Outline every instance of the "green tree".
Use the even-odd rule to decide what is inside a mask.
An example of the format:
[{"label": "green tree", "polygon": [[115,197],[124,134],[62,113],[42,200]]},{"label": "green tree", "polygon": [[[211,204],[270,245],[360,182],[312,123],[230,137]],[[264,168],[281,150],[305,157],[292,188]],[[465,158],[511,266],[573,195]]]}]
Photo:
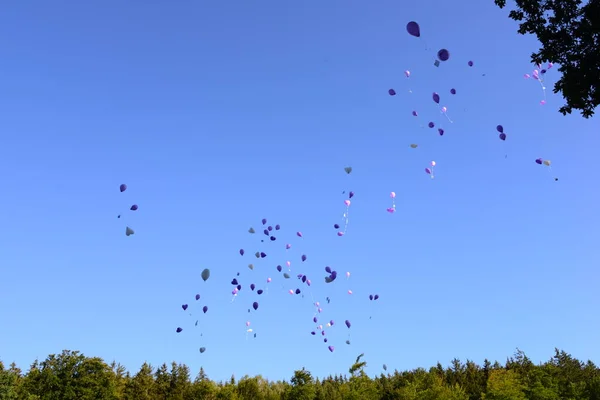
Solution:
[{"label": "green tree", "polygon": [[153,370],[151,365],[145,362],[133,378],[126,384],[125,393],[125,399],[130,400],[150,400],[154,399],[153,395],[155,382],[154,383]]},{"label": "green tree", "polygon": [[11,364],[10,369],[5,369],[4,365],[0,360],[0,400],[13,400],[18,398],[18,386],[20,382],[21,378],[21,372],[14,364]]},{"label": "green tree", "polygon": [[[516,9],[510,11],[509,17],[514,20],[520,22],[518,33],[523,34],[535,34],[541,43],[541,48],[530,57],[534,63],[550,62],[559,64],[558,70],[562,75],[555,85],[554,93],[562,93],[567,103],[558,110],[564,115],[578,109],[585,118],[591,117],[600,102],[600,92],[597,88],[600,84],[600,32],[600,0],[591,0],[585,3],[581,0],[516,0]],[[506,6],[506,0],[495,0],[495,4],[502,8]]]},{"label": "green tree", "polygon": [[64,350],[60,355],[52,354],[38,366],[36,365],[28,375],[29,383],[29,393],[38,396],[42,399],[47,400],[59,399],[64,400],[76,399],[80,400],[91,399],[117,399],[116,389],[114,385],[114,375],[110,367],[99,358],[88,358],[77,351]]},{"label": "green tree", "polygon": [[291,380],[291,386],[286,394],[286,399],[293,400],[313,400],[316,394],[313,378],[310,372],[303,368],[300,370],[296,370]]},{"label": "green tree", "polygon": [[519,378],[516,372],[511,370],[497,369],[490,373],[487,383],[487,390],[483,398],[486,400],[527,400],[524,391],[524,385],[519,380]]}]

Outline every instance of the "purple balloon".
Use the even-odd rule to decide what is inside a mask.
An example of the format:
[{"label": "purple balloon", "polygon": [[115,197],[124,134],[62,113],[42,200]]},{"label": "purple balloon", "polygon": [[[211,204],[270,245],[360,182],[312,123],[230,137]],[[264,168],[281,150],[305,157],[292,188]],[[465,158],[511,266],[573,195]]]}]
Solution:
[{"label": "purple balloon", "polygon": [[468,66],[472,67],[474,65],[473,61],[468,61]]},{"label": "purple balloon", "polygon": [[279,264],[277,267],[277,271],[280,272],[282,271],[282,268]]},{"label": "purple balloon", "polygon": [[539,158],[535,160],[536,163],[540,165],[543,163],[543,159]]},{"label": "purple balloon", "polygon": [[243,256],[245,252],[244,249],[240,249],[239,252],[240,255]]},{"label": "purple balloon", "polygon": [[307,260],[307,256],[306,255],[302,255],[301,258],[302,262],[306,261]]},{"label": "purple balloon", "polygon": [[300,294],[301,292],[301,291],[298,287],[295,292],[296,294]]},{"label": "purple balloon", "polygon": [[208,307],[206,306],[204,306],[203,309],[203,313],[206,313],[208,311]]},{"label": "purple balloon", "polygon": [[255,284],[252,283],[250,286],[251,290],[254,291],[255,289]]},{"label": "purple balloon", "polygon": [[437,54],[438,59],[441,61],[446,61],[448,60],[450,55],[448,50],[446,49],[440,49]]},{"label": "purple balloon", "polygon": [[133,204],[130,208],[130,210],[134,211],[138,210],[138,206],[137,204]]},{"label": "purple balloon", "polygon": [[120,192],[124,192],[127,188],[127,185],[125,184],[121,184],[120,187]]},{"label": "purple balloon", "polygon": [[418,116],[418,115],[417,111],[412,111],[412,115],[416,117]]},{"label": "purple balloon", "polygon": [[200,295],[198,294],[196,294],[195,297],[196,300],[199,300],[200,299]]},{"label": "purple balloon", "polygon": [[327,343],[328,341],[328,339],[326,338],[324,338],[324,343]]},{"label": "purple balloon", "polygon": [[354,195],[354,192],[352,191],[349,192],[349,196],[350,200]]},{"label": "purple balloon", "polygon": [[435,91],[432,95],[432,97],[433,101],[437,103],[438,105],[440,101],[440,97],[438,93],[436,92]]},{"label": "purple balloon", "polygon": [[259,306],[258,302],[254,302],[253,305],[253,309],[256,310],[257,310]]},{"label": "purple balloon", "polygon": [[264,229],[263,232],[265,236],[269,236],[270,234],[268,230],[266,229]]},{"label": "purple balloon", "polygon": [[348,328],[352,327],[351,326],[351,322],[348,320],[346,320],[345,323]]},{"label": "purple balloon", "polygon": [[232,285],[238,285],[238,282],[236,278],[234,278],[231,282]]},{"label": "purple balloon", "polygon": [[278,223],[275,227],[275,230],[280,230],[280,226]]},{"label": "purple balloon", "polygon": [[333,352],[335,350],[334,346],[329,346],[328,348],[330,352]]},{"label": "purple balloon", "polygon": [[331,273],[332,271],[330,267],[328,265],[327,267],[326,265],[325,270],[327,273]]},{"label": "purple balloon", "polygon": [[429,128],[434,128],[435,124],[433,122],[429,122],[428,125]]},{"label": "purple balloon", "polygon": [[444,135],[444,130],[442,128],[438,128],[439,135],[442,136]]},{"label": "purple balloon", "polygon": [[341,228],[340,227],[340,225],[338,224],[334,224],[334,228],[337,229]]},{"label": "purple balloon", "polygon": [[369,295],[369,298],[372,302],[373,298],[373,295]]},{"label": "purple balloon", "polygon": [[396,94],[395,90],[394,89],[390,89],[389,88],[388,93],[391,96],[395,96]]},{"label": "purple balloon", "polygon": [[238,291],[242,289],[242,286],[241,285],[237,285],[237,287],[235,287],[239,290]]},{"label": "purple balloon", "polygon": [[425,172],[428,174],[431,174],[431,172],[430,168],[425,168]]},{"label": "purple balloon", "polygon": [[264,258],[268,255],[266,253],[262,252],[261,251],[260,256],[262,258]]},{"label": "purple balloon", "polygon": [[267,219],[265,219],[263,218],[261,222],[262,222],[263,226],[264,225],[267,223]]},{"label": "purple balloon", "polygon": [[452,88],[450,91],[451,94],[455,95],[456,93],[456,89]]},{"label": "purple balloon", "polygon": [[188,306],[187,304],[183,304],[182,307],[182,308],[184,311],[187,310]]},{"label": "purple balloon", "polygon": [[178,333],[182,332],[182,328],[180,327],[179,326],[176,330],[177,334]]},{"label": "purple balloon", "polygon": [[417,22],[413,21],[412,21],[407,24],[406,29],[409,34],[416,37],[420,37],[420,28]]},{"label": "purple balloon", "polygon": [[311,335],[315,335],[317,333],[313,331],[312,330]]},{"label": "purple balloon", "polygon": [[506,139],[506,135],[505,133],[501,133],[500,135],[499,133],[499,138],[503,141],[507,140]]},{"label": "purple balloon", "polygon": [[273,241],[277,240],[276,239],[276,237],[274,236],[270,236],[270,240]]},{"label": "purple balloon", "polygon": [[316,323],[317,323],[317,317],[315,317],[317,316],[313,317],[313,322]]},{"label": "purple balloon", "polygon": [[257,294],[260,295],[264,292],[262,291],[264,290],[260,289],[258,291],[257,289]]},{"label": "purple balloon", "polygon": [[272,226],[268,226],[267,229],[269,232],[273,230],[273,227]]},{"label": "purple balloon", "polygon": [[377,294],[375,295],[374,296],[374,300],[378,300],[379,299],[379,295]]},{"label": "purple balloon", "polygon": [[502,125],[497,125],[497,127],[496,128],[499,133],[503,133],[504,132],[503,127]]}]

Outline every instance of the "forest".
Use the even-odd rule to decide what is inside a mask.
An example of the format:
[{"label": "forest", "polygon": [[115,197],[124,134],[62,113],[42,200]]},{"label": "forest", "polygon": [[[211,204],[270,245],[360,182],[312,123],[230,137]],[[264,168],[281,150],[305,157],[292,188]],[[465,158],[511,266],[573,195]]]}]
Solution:
[{"label": "forest", "polygon": [[64,350],[61,354],[51,354],[43,361],[35,360],[26,374],[14,363],[7,367],[0,361],[0,399],[49,400],[124,399],[130,400],[139,399],[190,400],[194,399],[281,400],[431,400],[435,399],[456,400],[526,400],[577,400],[581,399],[600,400],[600,369],[592,362],[579,360],[557,348],[553,357],[547,362],[535,364],[520,349],[503,364],[486,360],[480,365],[468,360],[464,363],[457,359],[452,360],[449,366],[443,367],[440,363],[427,369],[419,368],[409,371],[388,371],[384,365],[380,376],[370,377],[363,371],[367,364],[362,353],[350,367],[347,374],[317,378],[304,368],[295,371],[289,381],[271,381],[260,376],[253,377],[245,376],[238,380],[233,376],[226,382],[211,381],[202,367],[194,378],[188,367],[179,363],[164,364],[156,368],[146,363],[133,375],[115,361],[109,364],[97,357],[87,357],[77,351]]}]

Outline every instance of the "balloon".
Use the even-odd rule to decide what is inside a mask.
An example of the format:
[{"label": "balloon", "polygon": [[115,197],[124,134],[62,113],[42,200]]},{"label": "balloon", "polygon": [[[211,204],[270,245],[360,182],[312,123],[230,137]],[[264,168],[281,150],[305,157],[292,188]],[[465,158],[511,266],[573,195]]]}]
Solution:
[{"label": "balloon", "polygon": [[200,347],[199,351],[201,352],[199,353],[203,353],[207,350],[206,349],[205,347]]},{"label": "balloon", "polygon": [[328,348],[330,352],[333,352],[335,350],[334,346],[329,346]]},{"label": "balloon", "polygon": [[252,234],[256,233],[255,232],[255,231],[252,227],[250,228],[249,228],[248,232]]},{"label": "balloon", "polygon": [[187,310],[188,306],[188,304],[184,304],[183,303],[182,308],[184,311]]},{"label": "balloon", "polygon": [[503,127],[502,125],[497,125],[497,127],[496,128],[499,133],[503,133],[504,132]]},{"label": "balloon", "polygon": [[385,364],[383,364],[383,368],[386,372],[387,370],[387,365]]},{"label": "balloon", "polygon": [[507,140],[506,139],[506,135],[505,133],[501,133],[500,135],[499,133],[499,138],[503,141]]},{"label": "balloon", "polygon": [[429,128],[434,128],[435,126],[436,125],[432,122],[429,122],[428,125]]},{"label": "balloon", "polygon": [[278,223],[275,227],[275,230],[280,230],[280,226]]},{"label": "balloon", "polygon": [[269,283],[273,280],[270,278],[271,277],[267,278],[267,283]]},{"label": "balloon", "polygon": [[285,279],[289,279],[290,277],[291,276],[287,273],[284,273],[283,276]]},{"label": "balloon", "polygon": [[179,326],[176,330],[177,334],[178,333],[182,332],[182,328],[180,327]]},{"label": "balloon", "polygon": [[345,167],[344,170],[347,174],[350,174],[352,171],[352,167]]},{"label": "balloon", "polygon": [[446,49],[440,49],[437,54],[438,59],[441,61],[446,61],[448,60],[450,55],[448,50]]},{"label": "balloon", "polygon": [[347,278],[349,278],[351,274],[349,273],[351,272],[347,272],[346,274]]},{"label": "balloon", "polygon": [[303,236],[302,232],[299,231],[296,233],[298,237],[302,238]]},{"label": "balloon", "polygon": [[377,294],[374,295],[374,300],[378,300],[379,299],[379,295]]},{"label": "balloon", "polygon": [[407,78],[409,78],[411,74],[412,73],[408,70],[405,70],[404,73]]},{"label": "balloon", "polygon": [[254,291],[256,286],[255,285],[253,282],[250,286],[251,290]]},{"label": "balloon", "polygon": [[539,158],[535,160],[536,163],[540,165],[544,162],[543,161],[541,158]]},{"label": "balloon", "polygon": [[348,294],[351,295],[353,294],[352,290],[348,290]]},{"label": "balloon", "polygon": [[203,313],[206,313],[208,311],[208,307],[206,306],[204,306],[203,309]]},{"label": "balloon", "polygon": [[440,128],[438,128],[438,132],[440,136],[443,136],[444,134],[444,129]]},{"label": "balloon", "polygon": [[195,300],[199,300],[200,298],[200,294],[196,294],[195,296]]},{"label": "balloon", "polygon": [[260,295],[264,292],[262,291],[264,290],[260,289],[258,291],[257,289],[257,294]]},{"label": "balloon", "polygon": [[210,270],[205,268],[201,274],[201,278],[202,276],[203,281],[207,281],[209,279],[210,275]]},{"label": "balloon", "polygon": [[348,196],[350,197],[348,198],[352,198],[354,196],[354,192],[352,191],[350,191]]},{"label": "balloon", "polygon": [[549,160],[544,160],[543,163],[545,166],[549,166],[551,165],[551,161]]},{"label": "balloon", "polygon": [[259,306],[258,302],[254,302],[253,305],[254,310],[257,310]]},{"label": "balloon", "polygon": [[416,117],[418,116],[418,115],[417,111],[412,111],[412,115]]},{"label": "balloon", "polygon": [[468,61],[468,66],[472,67],[474,63],[472,62],[474,61]]},{"label": "balloon", "polygon": [[249,264],[248,267],[249,269],[253,270],[254,269],[254,265],[253,264]]},{"label": "balloon", "polygon": [[418,145],[416,144],[411,144],[410,147],[414,149],[418,147]]},{"label": "balloon", "polygon": [[391,198],[395,198],[396,197],[396,193],[395,192],[391,192],[390,195]]},{"label": "balloon", "polygon": [[345,323],[348,328],[352,327],[351,326],[351,322],[348,320],[346,320]]},{"label": "balloon", "polygon": [[301,258],[302,262],[306,261],[307,260],[307,256],[306,255],[302,255]]},{"label": "balloon", "polygon": [[442,113],[446,113],[447,112],[447,108],[445,106],[441,108]]},{"label": "balloon", "polygon": [[388,93],[391,96],[395,96],[396,94],[395,90],[394,89],[390,89],[389,88]]},{"label": "balloon", "polygon": [[436,164],[436,162],[435,161],[431,161],[431,165],[433,168]]},{"label": "balloon", "polygon": [[125,184],[121,184],[120,187],[120,192],[124,192],[127,188],[127,185]]},{"label": "balloon", "polygon": [[407,24],[406,29],[409,34],[416,37],[420,37],[420,28],[417,22],[413,21],[412,21]]},{"label": "balloon", "polygon": [[245,252],[244,249],[240,249],[239,252],[241,256],[243,256]]},{"label": "balloon", "polygon": [[425,172],[428,174],[431,174],[431,172],[430,168],[425,168]]},{"label": "balloon", "polygon": [[126,227],[126,231],[125,232],[126,236],[129,236],[134,234],[135,233],[134,230],[129,227]]},{"label": "balloon", "polygon": [[456,89],[452,88],[450,91],[451,94],[455,95],[456,93]]},{"label": "balloon", "polygon": [[133,204],[130,208],[131,211],[135,211],[138,210],[138,206],[137,204]]},{"label": "balloon", "polygon": [[436,92],[434,92],[432,96],[433,101],[437,103],[438,105],[440,101],[440,97],[438,93]]},{"label": "balloon", "polygon": [[261,222],[262,222],[263,226],[264,225],[267,223],[267,219],[263,218]]},{"label": "balloon", "polygon": [[291,244],[286,244],[285,248],[286,248],[287,251],[289,249],[293,246]]}]

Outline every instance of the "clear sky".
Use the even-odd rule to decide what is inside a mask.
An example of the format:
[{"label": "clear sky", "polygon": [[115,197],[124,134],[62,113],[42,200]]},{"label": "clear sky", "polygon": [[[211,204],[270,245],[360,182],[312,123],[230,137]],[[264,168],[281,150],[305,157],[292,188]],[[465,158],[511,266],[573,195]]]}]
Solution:
[{"label": "clear sky", "polygon": [[[369,374],[379,374],[383,363],[400,370],[449,363],[452,358],[503,361],[519,346],[536,362],[551,358],[554,346],[599,363],[598,270],[598,121],[558,114],[562,99],[550,92],[557,70],[549,70],[547,104],[541,107],[542,91],[537,83],[522,77],[533,69],[528,56],[539,47],[533,38],[516,35],[517,26],[491,0],[465,3],[436,1],[218,1],[82,2],[7,2],[0,13],[0,168],[3,188],[0,204],[0,359],[27,368],[33,360],[66,349],[121,362],[134,373],[145,360],[155,365],[174,360],[188,364],[194,376],[202,365],[213,380],[258,373],[272,379],[288,378],[303,365],[318,376],[346,371],[357,355],[365,352]],[[328,332],[329,344],[312,335],[313,299],[322,303],[321,321],[337,322]],[[344,191],[354,190],[347,235],[339,238],[332,224],[342,222]],[[282,226],[275,243],[261,243],[261,218]],[[243,289],[232,304],[230,280],[239,272]],[[439,48],[449,48],[451,59],[436,68],[432,63]],[[421,40],[406,34],[406,24],[413,19],[421,24]],[[323,283],[326,264],[342,275],[332,285]],[[292,279],[285,281],[275,267],[291,259]],[[251,282],[265,288],[267,276],[273,279],[262,297],[247,290]],[[431,120],[445,129],[445,136],[420,125]],[[387,213],[390,191],[396,191],[396,214]],[[294,277],[303,272],[314,282],[309,290]],[[434,180],[423,171],[433,159],[437,162]],[[495,127],[502,123],[509,139],[500,142]],[[552,169],[534,163],[537,157],[552,160]],[[246,337],[245,322],[250,321],[257,337]],[[211,268],[210,281],[200,280],[202,269]],[[439,107],[430,98],[435,90],[442,97]],[[257,249],[269,255],[261,261],[253,257]],[[287,294],[298,286],[306,297]],[[254,300],[260,303],[258,311],[247,312]],[[381,295],[377,303],[367,300],[370,293]],[[132,203],[140,204],[136,213],[126,211]],[[126,223],[137,232],[126,238]],[[438,110],[444,105],[452,125]],[[258,229],[254,237],[246,232],[251,225]],[[130,187],[120,194],[121,182]]]}]

